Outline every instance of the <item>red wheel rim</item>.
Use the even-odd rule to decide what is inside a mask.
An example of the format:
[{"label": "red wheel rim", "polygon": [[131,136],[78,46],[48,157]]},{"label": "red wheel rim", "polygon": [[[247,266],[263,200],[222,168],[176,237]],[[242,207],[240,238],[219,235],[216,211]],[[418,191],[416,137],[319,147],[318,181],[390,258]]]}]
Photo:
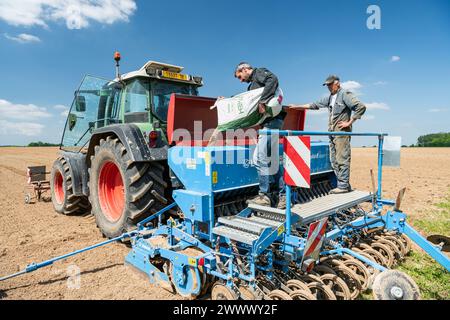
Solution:
[{"label": "red wheel rim", "polygon": [[115,163],[111,161],[104,163],[100,171],[98,182],[98,191],[99,201],[102,211],[108,220],[114,222],[120,219],[122,215],[125,203],[125,197],[122,177],[119,169]]},{"label": "red wheel rim", "polygon": [[63,179],[62,175],[60,171],[56,171],[55,175],[54,176],[54,192],[57,203],[59,204],[63,203],[65,191],[63,185]]}]

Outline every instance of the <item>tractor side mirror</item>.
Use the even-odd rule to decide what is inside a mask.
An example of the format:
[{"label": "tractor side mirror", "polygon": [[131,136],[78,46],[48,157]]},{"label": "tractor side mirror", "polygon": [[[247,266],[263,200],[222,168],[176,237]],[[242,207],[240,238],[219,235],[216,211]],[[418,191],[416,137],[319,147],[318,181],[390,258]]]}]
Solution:
[{"label": "tractor side mirror", "polygon": [[72,130],[76,124],[77,120],[77,116],[75,114],[71,113],[69,113],[68,120],[69,130],[72,131]]},{"label": "tractor side mirror", "polygon": [[85,112],[86,110],[86,103],[85,98],[84,96],[76,95],[75,99],[75,103],[76,111],[79,112]]}]

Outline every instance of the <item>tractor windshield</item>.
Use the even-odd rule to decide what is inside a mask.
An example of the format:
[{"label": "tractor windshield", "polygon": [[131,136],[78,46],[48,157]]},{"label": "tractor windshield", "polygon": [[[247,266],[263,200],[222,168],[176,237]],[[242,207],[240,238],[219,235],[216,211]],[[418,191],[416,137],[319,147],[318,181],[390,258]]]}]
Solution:
[{"label": "tractor windshield", "polygon": [[77,151],[83,148],[89,142],[92,131],[116,121],[117,114],[118,94],[120,91],[120,86],[105,79],[90,76],[86,76],[83,80],[79,88],[75,93],[75,97],[69,112],[61,144],[61,148],[65,150]]},{"label": "tractor windshield", "polygon": [[197,88],[190,84],[178,83],[166,81],[153,81],[152,84],[152,110],[154,115],[160,120],[166,122],[167,118],[168,107],[170,99],[171,94],[175,93],[179,94],[194,95],[198,94]]}]

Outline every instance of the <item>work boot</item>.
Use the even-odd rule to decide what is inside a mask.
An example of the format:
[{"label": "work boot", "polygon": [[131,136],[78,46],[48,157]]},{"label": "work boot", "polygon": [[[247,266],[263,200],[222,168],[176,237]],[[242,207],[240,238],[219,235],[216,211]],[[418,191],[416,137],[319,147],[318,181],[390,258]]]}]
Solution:
[{"label": "work boot", "polygon": [[286,197],[284,194],[279,196],[279,200],[277,206],[278,209],[286,209]]},{"label": "work boot", "polygon": [[264,206],[270,206],[271,204],[271,202],[268,196],[264,194],[257,194],[259,195],[255,197],[246,201],[248,205],[249,204],[254,204]]},{"label": "work boot", "polygon": [[340,194],[347,193],[351,190],[348,188],[343,189],[341,188],[335,188],[331,190],[330,193],[331,194]]}]

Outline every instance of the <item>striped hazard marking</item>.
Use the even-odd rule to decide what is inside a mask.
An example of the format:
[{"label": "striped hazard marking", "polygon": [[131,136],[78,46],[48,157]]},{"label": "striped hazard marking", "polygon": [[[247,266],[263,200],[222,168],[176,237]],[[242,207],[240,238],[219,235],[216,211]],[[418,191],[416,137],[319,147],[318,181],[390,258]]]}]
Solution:
[{"label": "striped hazard marking", "polygon": [[306,136],[286,136],[284,142],[284,180],[287,185],[306,188],[310,188],[310,168],[311,156],[310,137]]},{"label": "striped hazard marking", "polygon": [[321,248],[323,243],[327,225],[328,217],[325,218],[310,224],[308,231],[307,239],[303,253],[303,257],[302,261],[309,259],[318,260],[320,253]]}]

